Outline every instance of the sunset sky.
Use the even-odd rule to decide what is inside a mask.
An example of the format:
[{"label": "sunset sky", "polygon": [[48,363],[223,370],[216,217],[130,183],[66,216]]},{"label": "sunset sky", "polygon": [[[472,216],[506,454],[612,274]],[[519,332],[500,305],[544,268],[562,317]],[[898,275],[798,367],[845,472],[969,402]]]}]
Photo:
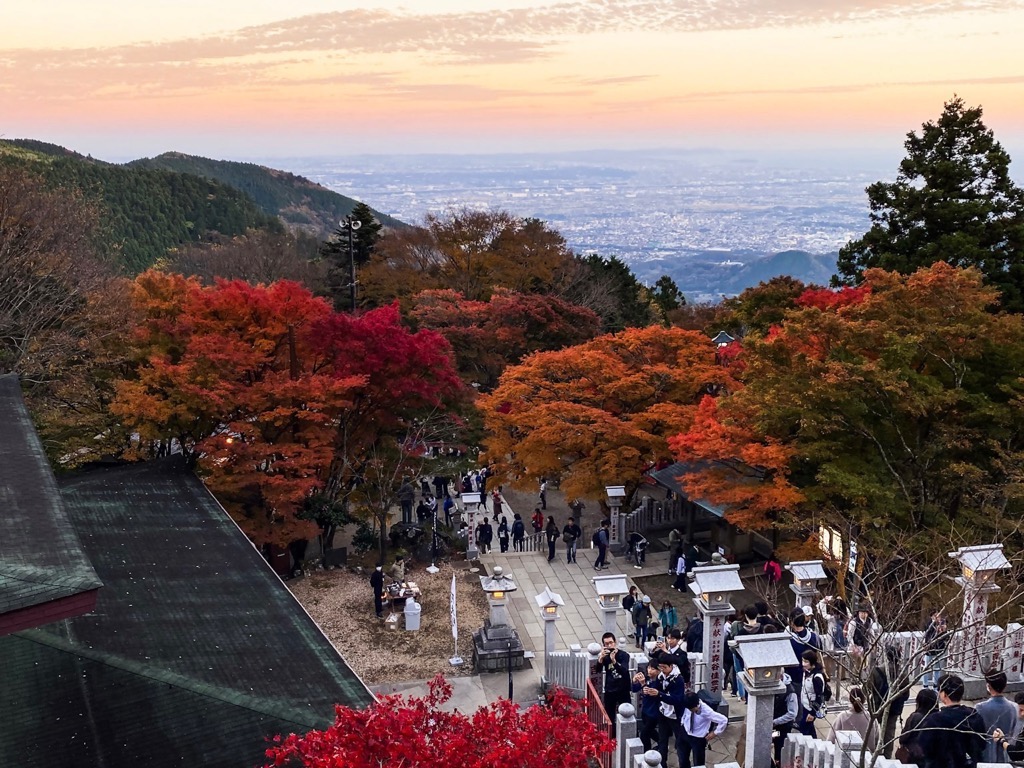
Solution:
[{"label": "sunset sky", "polygon": [[37,0],[9,4],[0,27],[0,138],[43,138],[110,161],[150,155],[170,149],[226,158],[288,157],[379,152],[458,152],[662,147],[848,148],[899,147],[906,132],[935,117],[954,92],[985,109],[985,120],[1011,153],[1024,151],[1024,0],[471,0],[245,0],[180,0],[158,3],[121,0]]}]

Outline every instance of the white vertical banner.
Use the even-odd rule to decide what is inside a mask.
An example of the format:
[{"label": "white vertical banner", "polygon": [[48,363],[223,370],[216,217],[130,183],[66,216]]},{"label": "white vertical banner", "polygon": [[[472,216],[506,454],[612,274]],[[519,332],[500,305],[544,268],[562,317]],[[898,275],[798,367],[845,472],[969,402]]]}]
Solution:
[{"label": "white vertical banner", "polygon": [[450,603],[451,625],[452,634],[454,641],[454,655],[449,661],[454,666],[459,666],[463,664],[463,660],[458,656],[458,635],[457,616],[456,593],[456,578],[453,572],[450,593]]},{"label": "white vertical banner", "polygon": [[457,617],[456,594],[456,578],[453,573],[450,592],[450,601],[451,629],[453,638],[457,641],[458,637]]}]

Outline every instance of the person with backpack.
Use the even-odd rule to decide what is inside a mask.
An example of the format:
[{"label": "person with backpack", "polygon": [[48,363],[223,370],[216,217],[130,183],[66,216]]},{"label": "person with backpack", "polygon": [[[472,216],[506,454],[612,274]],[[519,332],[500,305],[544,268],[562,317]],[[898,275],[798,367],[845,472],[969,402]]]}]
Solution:
[{"label": "person with backpack", "polygon": [[[817,635],[806,627],[806,618],[802,611],[798,609],[790,615],[790,624],[787,632],[793,649],[794,655],[798,660],[802,658],[802,654],[809,649],[818,652],[822,650],[820,639]],[[795,666],[786,667],[785,671],[790,675],[796,688],[800,691],[803,680],[803,666],[799,664]]]},{"label": "person with backpack", "polygon": [[911,683],[910,676],[903,666],[901,653],[896,646],[886,645],[883,654],[883,661],[872,669],[866,682],[866,691],[870,707],[880,728],[883,754],[886,759],[891,758],[895,742],[895,733],[897,722],[901,719],[903,708],[909,699]]},{"label": "person with backpack", "polygon": [[500,552],[505,553],[509,550],[510,530],[506,516],[502,516],[498,527],[497,534],[499,540]]},{"label": "person with backpack", "polygon": [[772,740],[775,766],[781,765],[781,754],[783,745],[799,717],[799,698],[790,676],[784,672],[781,679],[786,690],[774,696],[773,723],[773,735]]},{"label": "person with backpack", "polygon": [[[641,596],[639,592],[639,588],[634,585],[629,587],[629,592],[621,599],[621,606],[629,619],[631,627],[632,625],[632,610],[639,600]],[[633,637],[633,633],[630,633],[629,637]]]},{"label": "person with backpack", "polygon": [[556,551],[556,545],[560,535],[559,530],[553,516],[548,516],[545,531],[546,538],[548,546],[548,562],[554,562]]},{"label": "person with backpack", "polygon": [[[738,620],[734,622],[730,633],[733,640],[743,637],[762,634],[763,626],[758,620],[758,614],[755,606],[751,605],[743,609],[742,614],[743,620]],[[741,673],[745,668],[742,657],[734,647],[731,652],[733,657],[733,665],[736,683],[736,695],[746,703],[747,699],[747,694],[742,681]]]},{"label": "person with backpack", "polygon": [[605,519],[593,536],[592,541],[598,550],[598,556],[595,561],[594,570],[608,569],[607,558],[607,551],[610,541],[610,520]]},{"label": "person with backpack", "polygon": [[703,653],[703,632],[704,626],[703,621],[699,614],[695,614],[689,623],[686,631],[685,640],[686,649],[687,653]]},{"label": "person with backpack", "polygon": [[981,761],[987,741],[987,733],[983,719],[975,710],[962,704],[964,692],[964,681],[956,675],[943,675],[938,682],[939,709],[926,716],[921,722],[919,739],[925,768],[973,768]]},{"label": "person with backpack", "polygon": [[647,638],[647,634],[648,626],[652,618],[651,603],[651,598],[645,595],[634,604],[631,610],[632,619],[634,627],[634,634],[636,642],[636,648],[642,649]]},{"label": "person with backpack", "polygon": [[801,709],[797,726],[799,732],[813,738],[817,737],[815,722],[825,717],[825,704],[832,698],[832,691],[822,665],[818,651],[813,649],[807,649],[801,655],[801,664],[803,675],[800,691],[800,699]]},{"label": "person with backpack", "polygon": [[515,512],[511,530],[513,549],[515,551],[522,552],[525,548],[524,544],[525,536],[525,527],[520,514]]}]

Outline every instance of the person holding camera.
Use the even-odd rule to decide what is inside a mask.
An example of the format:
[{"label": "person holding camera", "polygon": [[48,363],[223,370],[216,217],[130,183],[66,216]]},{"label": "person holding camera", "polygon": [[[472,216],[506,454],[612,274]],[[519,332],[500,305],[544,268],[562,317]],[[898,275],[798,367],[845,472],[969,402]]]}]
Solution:
[{"label": "person holding camera", "polygon": [[680,672],[679,661],[673,654],[662,653],[650,666],[657,666],[659,673],[656,679],[641,690],[644,702],[653,697],[659,704],[659,713],[657,731],[657,750],[661,754],[662,766],[667,765],[669,739],[675,737],[678,745],[678,733],[681,710],[686,691],[686,684]]},{"label": "person holding camera", "polygon": [[606,632],[602,637],[602,649],[599,654],[597,662],[598,670],[602,672],[604,677],[604,686],[603,703],[614,730],[616,726],[616,717],[619,705],[630,702],[631,696],[631,681],[629,675],[630,655],[626,652],[617,648],[617,642],[614,633]]},{"label": "person holding camera", "polygon": [[651,655],[652,659],[659,659],[662,654],[671,655],[688,690],[690,686],[690,667],[685,646],[682,641],[682,632],[677,626],[665,632],[665,636],[657,641]]}]

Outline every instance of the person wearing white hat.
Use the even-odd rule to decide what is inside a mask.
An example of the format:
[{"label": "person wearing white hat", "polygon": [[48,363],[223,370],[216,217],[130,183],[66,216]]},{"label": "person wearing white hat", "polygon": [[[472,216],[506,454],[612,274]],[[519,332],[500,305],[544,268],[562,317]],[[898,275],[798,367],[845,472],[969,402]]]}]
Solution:
[{"label": "person wearing white hat", "polygon": [[804,615],[807,628],[820,635],[813,609],[811,606],[806,605],[801,608]]}]

